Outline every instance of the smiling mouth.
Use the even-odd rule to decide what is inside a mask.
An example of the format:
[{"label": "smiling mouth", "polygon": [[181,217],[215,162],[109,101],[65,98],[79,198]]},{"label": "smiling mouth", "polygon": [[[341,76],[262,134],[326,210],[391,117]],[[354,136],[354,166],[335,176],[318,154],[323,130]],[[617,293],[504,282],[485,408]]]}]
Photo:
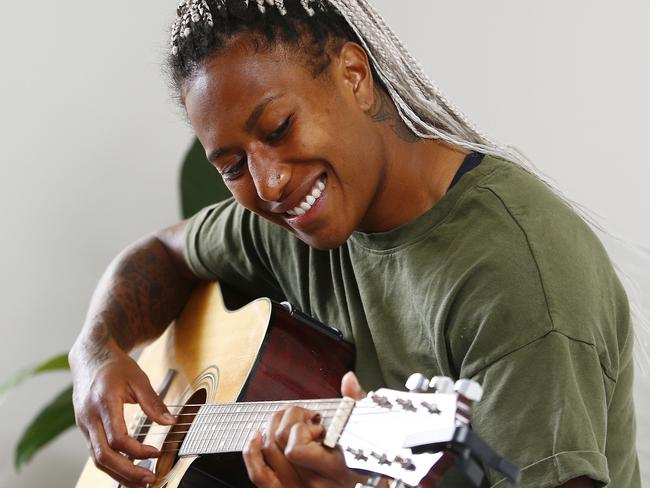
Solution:
[{"label": "smiling mouth", "polygon": [[321,196],[325,188],[327,181],[327,175],[321,175],[311,189],[297,206],[285,213],[291,217],[296,217],[301,216],[307,213]]}]

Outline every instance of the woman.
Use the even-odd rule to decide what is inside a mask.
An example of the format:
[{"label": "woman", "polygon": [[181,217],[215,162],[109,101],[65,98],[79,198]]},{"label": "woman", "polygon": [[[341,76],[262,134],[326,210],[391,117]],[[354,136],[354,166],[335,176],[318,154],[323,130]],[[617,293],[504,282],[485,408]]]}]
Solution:
[{"label": "woman", "polygon": [[[411,371],[478,379],[487,392],[474,413],[473,428],[498,450],[523,468],[524,486],[640,486],[634,442],[634,416],[631,398],[632,344],[627,298],[599,242],[580,218],[542,182],[511,161],[523,162],[515,152],[499,147],[477,132],[429,81],[373,8],[364,0],[297,1],[194,0],[181,2],[172,32],[170,71],[181,102],[210,162],[218,169],[236,199],[202,210],[196,217],[137,242],[119,255],[104,276],[94,296],[85,325],[70,355],[75,381],[75,406],[79,425],[87,436],[97,465],[126,486],[141,486],[154,480],[150,471],[132,465],[121,453],[134,458],[154,457],[158,451],[127,437],[122,412],[124,402],[137,402],[155,422],[174,422],[127,351],[159,335],[178,314],[198,280],[218,278],[254,293],[288,300],[324,322],[339,327],[357,348],[356,372],[363,387],[400,386]],[[244,456],[250,477],[257,486],[350,486],[364,478],[344,468],[339,452],[321,449],[312,412],[293,408],[275,418],[265,437],[251,438]],[[361,395],[361,386],[349,375],[343,385],[344,394]],[[460,478],[449,478],[444,486],[463,486]],[[499,484],[499,477],[488,471],[489,485]]]}]

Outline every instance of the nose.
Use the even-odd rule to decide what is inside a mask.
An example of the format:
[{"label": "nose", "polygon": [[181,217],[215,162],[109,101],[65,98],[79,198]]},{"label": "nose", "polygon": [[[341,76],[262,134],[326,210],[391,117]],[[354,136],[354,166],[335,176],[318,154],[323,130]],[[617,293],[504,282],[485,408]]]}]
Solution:
[{"label": "nose", "polygon": [[257,194],[260,199],[269,202],[277,202],[283,199],[286,186],[291,177],[291,170],[290,166],[280,161],[272,150],[259,149],[249,154],[249,170],[255,186]]}]

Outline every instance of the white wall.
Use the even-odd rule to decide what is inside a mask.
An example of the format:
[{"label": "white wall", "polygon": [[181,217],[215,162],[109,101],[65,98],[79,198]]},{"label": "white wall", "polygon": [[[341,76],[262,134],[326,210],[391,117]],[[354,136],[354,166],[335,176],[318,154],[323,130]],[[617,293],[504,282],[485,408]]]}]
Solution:
[{"label": "white wall", "polygon": [[[0,311],[0,377],[70,346],[80,326],[91,290],[105,265],[119,249],[142,234],[178,219],[178,164],[191,136],[169,97],[159,68],[176,2],[137,2],[122,0],[103,2],[0,1],[4,26],[0,30],[0,97],[0,216],[3,226],[0,244]],[[607,2],[600,0],[525,2],[514,0],[471,1],[448,0],[376,0],[377,5],[448,96],[484,130],[502,142],[518,145],[572,197],[600,214],[612,230],[649,247],[650,241],[647,159],[641,140],[646,142],[650,107],[650,67],[648,62],[650,4],[637,0]],[[12,448],[22,428],[43,402],[68,383],[65,375],[50,375],[20,388],[0,410],[0,488],[71,487],[86,456],[82,439],[75,431],[38,456],[18,477],[11,471]],[[637,378],[642,402],[650,399],[647,376]],[[650,465],[650,451],[643,445],[642,462]],[[639,279],[648,279],[649,270],[636,268]],[[647,438],[650,421],[642,420],[641,428]]]}]

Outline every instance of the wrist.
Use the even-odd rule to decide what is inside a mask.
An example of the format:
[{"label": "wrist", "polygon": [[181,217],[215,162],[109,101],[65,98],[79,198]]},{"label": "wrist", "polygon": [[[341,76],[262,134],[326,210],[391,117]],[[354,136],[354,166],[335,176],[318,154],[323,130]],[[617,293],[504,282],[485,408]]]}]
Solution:
[{"label": "wrist", "polygon": [[113,339],[107,336],[103,340],[98,340],[87,334],[82,333],[77,339],[69,351],[68,356],[70,367],[73,372],[78,368],[98,367],[107,361],[110,357],[122,354],[126,354]]}]

